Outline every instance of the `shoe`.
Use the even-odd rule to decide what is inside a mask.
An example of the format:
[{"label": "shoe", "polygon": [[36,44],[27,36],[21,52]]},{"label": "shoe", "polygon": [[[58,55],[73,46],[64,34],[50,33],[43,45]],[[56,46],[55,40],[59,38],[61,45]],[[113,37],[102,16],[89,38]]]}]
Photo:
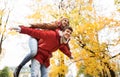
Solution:
[{"label": "shoe", "polygon": [[19,73],[21,69],[20,67],[17,67],[14,72],[14,77],[18,77],[19,75]]},{"label": "shoe", "polygon": [[31,64],[29,66],[31,69]]}]

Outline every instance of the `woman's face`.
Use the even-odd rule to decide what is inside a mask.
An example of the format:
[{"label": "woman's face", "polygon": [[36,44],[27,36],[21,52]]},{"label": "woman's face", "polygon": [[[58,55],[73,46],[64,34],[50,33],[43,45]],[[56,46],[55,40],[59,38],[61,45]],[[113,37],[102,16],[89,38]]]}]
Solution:
[{"label": "woman's face", "polygon": [[61,21],[63,27],[68,26],[69,26],[69,20],[67,18],[63,18]]},{"label": "woman's face", "polygon": [[63,32],[63,36],[67,39],[70,39],[71,33],[72,35],[72,31],[68,29],[67,29]]}]

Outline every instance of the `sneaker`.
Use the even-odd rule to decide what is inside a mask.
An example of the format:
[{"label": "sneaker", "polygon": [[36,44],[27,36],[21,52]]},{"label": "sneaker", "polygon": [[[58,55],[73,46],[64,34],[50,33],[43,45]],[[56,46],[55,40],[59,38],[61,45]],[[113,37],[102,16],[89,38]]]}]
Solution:
[{"label": "sneaker", "polygon": [[19,75],[19,73],[21,69],[20,67],[17,67],[14,72],[14,77],[18,77]]}]

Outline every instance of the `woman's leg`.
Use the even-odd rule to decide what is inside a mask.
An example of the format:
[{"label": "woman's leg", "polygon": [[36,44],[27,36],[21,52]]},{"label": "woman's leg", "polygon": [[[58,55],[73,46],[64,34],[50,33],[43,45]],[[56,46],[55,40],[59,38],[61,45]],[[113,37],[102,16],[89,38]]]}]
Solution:
[{"label": "woman's leg", "polygon": [[28,54],[27,55],[20,64],[20,66],[23,66],[34,57],[37,53],[37,40],[31,37],[29,40],[29,43],[30,53]]},{"label": "woman's leg", "polygon": [[29,43],[30,53],[28,54],[27,55],[22,61],[19,65],[15,70],[14,75],[14,77],[18,77],[20,71],[23,66],[34,57],[37,53],[37,40],[31,37],[29,40]]}]

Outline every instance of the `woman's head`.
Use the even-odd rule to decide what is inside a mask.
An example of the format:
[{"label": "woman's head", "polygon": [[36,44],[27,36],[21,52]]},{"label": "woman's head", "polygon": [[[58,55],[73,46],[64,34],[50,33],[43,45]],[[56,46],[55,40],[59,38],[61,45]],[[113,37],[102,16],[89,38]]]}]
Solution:
[{"label": "woman's head", "polygon": [[58,21],[58,25],[61,30],[62,30],[64,27],[69,26],[69,19],[67,18],[62,18]]},{"label": "woman's head", "polygon": [[61,18],[60,20],[61,24],[63,27],[68,26],[69,26],[69,19],[67,18]]}]

